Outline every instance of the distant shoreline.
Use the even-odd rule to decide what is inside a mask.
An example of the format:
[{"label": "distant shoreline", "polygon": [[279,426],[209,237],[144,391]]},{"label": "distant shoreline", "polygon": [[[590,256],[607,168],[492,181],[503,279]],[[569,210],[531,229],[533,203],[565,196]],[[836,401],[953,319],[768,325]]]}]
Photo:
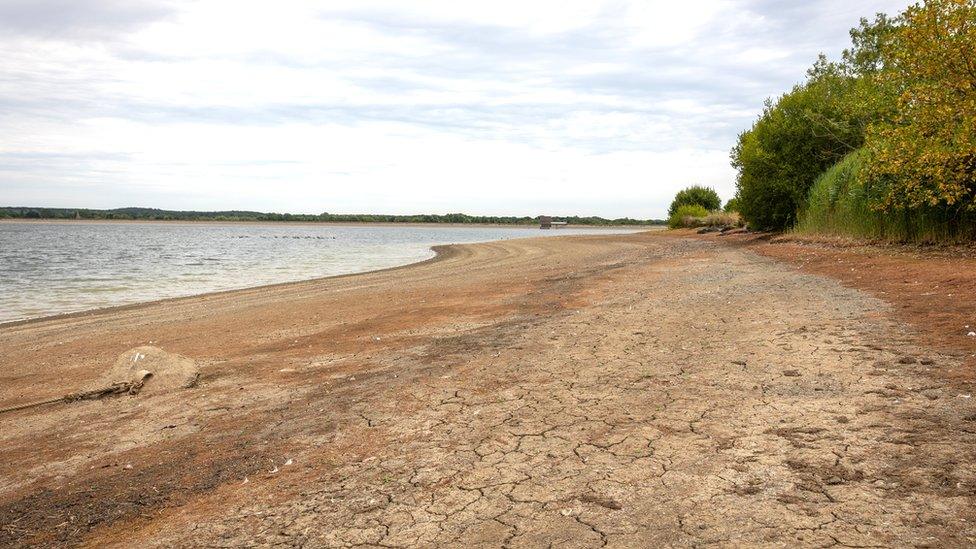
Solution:
[{"label": "distant shoreline", "polygon": [[20,206],[0,206],[0,219],[91,221],[114,220],[137,221],[187,221],[296,223],[301,222],[313,223],[420,224],[497,225],[529,226],[540,224],[545,220],[564,222],[570,225],[599,226],[648,226],[665,224],[664,220],[621,217],[611,219],[597,216],[561,215],[472,215],[459,212],[443,214],[422,213],[414,214],[323,213],[317,214],[299,214],[237,210],[198,211],[192,210],[166,210],[154,208],[132,207],[109,209],[63,208],[51,208]]},{"label": "distant shoreline", "polygon": [[[154,224],[223,225],[300,226],[345,226],[376,227],[380,226],[401,227],[475,227],[509,228],[516,229],[539,228],[539,224],[483,223],[398,222],[322,221],[281,221],[259,220],[164,220],[142,219],[60,219],[50,218],[36,219],[14,218],[1,218],[0,224]],[[663,229],[664,225],[648,224],[617,225],[607,224],[572,224],[561,227],[573,229],[606,229],[610,230],[627,229],[637,229],[648,230]],[[562,228],[553,228],[552,231],[558,231]]]}]

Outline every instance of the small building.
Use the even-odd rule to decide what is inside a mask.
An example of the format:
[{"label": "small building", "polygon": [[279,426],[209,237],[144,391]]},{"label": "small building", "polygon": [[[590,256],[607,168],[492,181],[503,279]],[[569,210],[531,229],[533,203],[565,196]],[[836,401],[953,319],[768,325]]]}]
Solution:
[{"label": "small building", "polygon": [[567,225],[567,222],[563,221],[553,221],[551,216],[539,216],[540,225],[540,229],[549,229],[563,227]]}]

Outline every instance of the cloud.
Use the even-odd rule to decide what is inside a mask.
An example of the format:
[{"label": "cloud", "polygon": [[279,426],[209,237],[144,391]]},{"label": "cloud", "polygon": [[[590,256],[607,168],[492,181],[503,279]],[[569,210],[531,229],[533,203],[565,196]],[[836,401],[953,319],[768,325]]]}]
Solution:
[{"label": "cloud", "polygon": [[764,98],[784,92],[801,79],[819,50],[838,55],[858,17],[899,8],[900,3],[828,0],[801,3],[773,0],[705,0],[685,3],[612,0],[513,2],[338,0],[323,4],[284,0],[271,5],[217,0],[206,2],[40,1],[0,5],[0,117],[6,130],[0,136],[0,203],[106,207],[128,205],[302,211],[465,212],[531,214],[546,211],[612,216],[661,217],[674,191],[693,182],[714,185],[726,199],[733,193],[734,173],[728,164],[728,150],[760,110]]},{"label": "cloud", "polygon": [[25,37],[48,40],[109,40],[174,14],[174,7],[164,2],[149,0],[6,0],[0,4],[0,31],[8,36]]}]

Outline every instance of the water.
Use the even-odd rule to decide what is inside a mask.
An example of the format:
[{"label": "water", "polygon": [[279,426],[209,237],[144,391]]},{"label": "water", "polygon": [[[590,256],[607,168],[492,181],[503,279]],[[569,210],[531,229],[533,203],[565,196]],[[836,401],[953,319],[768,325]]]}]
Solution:
[{"label": "water", "polygon": [[166,298],[381,269],[432,258],[431,245],[572,234],[606,234],[610,229],[558,229],[546,232],[531,228],[475,227],[294,225],[290,224],[148,223],[4,223],[0,223],[0,323],[4,322]]}]

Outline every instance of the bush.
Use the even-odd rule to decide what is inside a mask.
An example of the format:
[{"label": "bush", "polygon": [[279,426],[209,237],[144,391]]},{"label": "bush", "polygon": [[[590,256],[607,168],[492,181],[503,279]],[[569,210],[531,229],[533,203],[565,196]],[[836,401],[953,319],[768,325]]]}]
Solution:
[{"label": "bush", "polygon": [[832,233],[897,241],[928,242],[961,241],[976,238],[976,71],[972,62],[976,45],[976,0],[926,0],[911,5],[895,19],[879,14],[873,22],[862,18],[860,26],[851,31],[853,46],[844,52],[842,63],[830,63],[822,56],[808,73],[808,80],[774,101],[768,99],[760,117],[749,130],[741,134],[731,156],[738,173],[735,206],[753,229],[780,230],[792,227],[801,232]]},{"label": "bush", "polygon": [[739,199],[737,195],[727,201],[724,207],[724,212],[739,212]]},{"label": "bush", "polygon": [[837,67],[822,62],[813,68],[809,82],[798,86],[775,102],[767,102],[763,113],[750,130],[742,134],[732,152],[732,163],[738,170],[737,191],[739,211],[751,226],[759,230],[782,230],[793,226],[814,182],[824,171],[861,145],[864,139],[864,126],[879,116],[882,109],[874,100],[860,100],[875,95],[873,79],[850,77]]},{"label": "bush", "polygon": [[693,227],[700,226],[704,223],[704,219],[708,216],[708,211],[700,205],[694,204],[692,205],[683,205],[678,207],[670,216],[668,222],[668,227],[672,229],[687,227]]},{"label": "bush", "polygon": [[699,205],[707,211],[718,210],[721,206],[721,200],[716,191],[711,188],[700,186],[692,186],[678,192],[672,202],[668,212],[669,217],[673,216],[680,207],[688,205]]}]

